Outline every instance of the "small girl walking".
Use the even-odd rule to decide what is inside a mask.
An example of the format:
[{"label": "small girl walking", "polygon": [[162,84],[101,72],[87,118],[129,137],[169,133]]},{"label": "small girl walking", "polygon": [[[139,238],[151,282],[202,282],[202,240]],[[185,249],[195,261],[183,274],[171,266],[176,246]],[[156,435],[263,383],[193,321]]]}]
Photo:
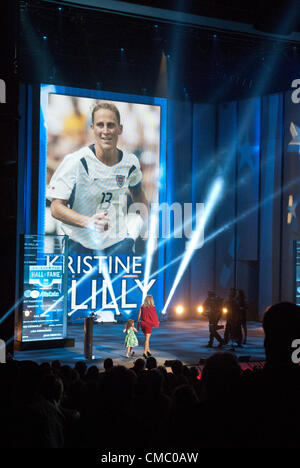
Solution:
[{"label": "small girl walking", "polygon": [[138,340],[135,334],[135,332],[137,332],[136,328],[134,326],[134,321],[131,319],[129,319],[126,324],[124,331],[123,329],[124,334],[126,332],[125,342],[125,346],[127,347],[126,357],[129,358],[129,353],[132,357],[135,353],[132,349],[134,346],[138,346]]}]

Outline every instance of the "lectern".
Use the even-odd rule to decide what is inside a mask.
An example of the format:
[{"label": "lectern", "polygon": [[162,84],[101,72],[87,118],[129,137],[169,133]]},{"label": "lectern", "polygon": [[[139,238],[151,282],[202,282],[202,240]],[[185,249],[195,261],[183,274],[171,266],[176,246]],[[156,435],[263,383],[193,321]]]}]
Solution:
[{"label": "lectern", "polygon": [[92,359],[93,357],[93,316],[89,316],[84,318],[84,355],[86,359]]}]

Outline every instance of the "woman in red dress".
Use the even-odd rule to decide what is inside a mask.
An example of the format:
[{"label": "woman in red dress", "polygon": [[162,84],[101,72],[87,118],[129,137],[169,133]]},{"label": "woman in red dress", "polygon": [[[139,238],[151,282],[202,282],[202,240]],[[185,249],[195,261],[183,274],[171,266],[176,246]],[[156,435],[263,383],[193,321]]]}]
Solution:
[{"label": "woman in red dress", "polygon": [[141,328],[143,332],[145,337],[144,350],[144,355],[143,353],[144,358],[151,356],[149,344],[152,331],[152,327],[159,327],[159,322],[152,295],[147,295],[144,300],[144,302],[140,309],[138,316],[137,323],[138,321],[138,328],[141,319]]}]

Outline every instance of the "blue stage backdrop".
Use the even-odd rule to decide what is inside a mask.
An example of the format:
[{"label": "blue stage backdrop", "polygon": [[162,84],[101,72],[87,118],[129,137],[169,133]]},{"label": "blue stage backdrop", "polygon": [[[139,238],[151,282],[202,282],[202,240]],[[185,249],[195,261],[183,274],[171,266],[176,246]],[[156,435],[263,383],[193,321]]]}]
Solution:
[{"label": "blue stage backdrop", "polygon": [[[20,144],[20,173],[19,234],[59,234],[56,222],[49,217],[49,204],[46,200],[46,187],[64,155],[91,141],[86,129],[84,136],[77,132],[75,148],[73,126],[79,129],[82,123],[75,110],[63,125],[54,117],[56,112],[67,113],[68,106],[80,104],[81,111],[97,101],[111,101],[120,106],[121,114],[128,115],[125,120],[122,147],[136,153],[141,165],[149,199],[167,204],[170,213],[170,238],[158,238],[156,254],[153,258],[151,270],[155,282],[149,291],[155,298],[158,310],[162,310],[172,288],[189,240],[182,229],[181,236],[174,233],[173,208],[176,203],[181,204],[183,224],[189,220],[184,214],[184,204],[192,203],[192,228],[195,229],[195,204],[206,202],[207,195],[217,177],[222,177],[224,184],[220,199],[204,228],[204,245],[196,249],[175,291],[167,311],[168,316],[173,316],[175,306],[181,303],[188,312],[184,317],[196,317],[196,308],[205,299],[208,290],[213,289],[222,297],[226,297],[230,287],[243,288],[249,302],[249,319],[261,317],[266,307],[278,300],[294,300],[294,278],[293,241],[299,238],[298,212],[300,164],[299,157],[300,112],[297,105],[292,103],[290,93],[279,93],[268,96],[218,104],[193,103],[88,90],[42,85],[40,90],[39,145],[32,135],[36,125],[34,89],[22,86],[21,101],[28,115],[22,121],[20,138],[24,145]],[[70,255],[69,274],[69,318],[74,319],[91,311],[108,310],[113,300],[110,284],[99,270],[99,259],[82,257],[80,263]],[[111,267],[110,272],[114,295],[122,319],[135,318],[142,299],[141,287],[144,279],[146,245],[137,234],[135,246],[135,272],[132,263],[127,271],[127,258],[120,256],[119,271]],[[57,96],[69,99],[64,109]],[[147,145],[156,130],[160,137]],[[38,199],[38,210],[34,209],[34,198]],[[137,145],[140,130],[144,136]],[[86,120],[84,129],[89,128],[90,121]],[[163,217],[160,213],[160,236]],[[90,273],[94,265],[99,271]],[[127,124],[134,121],[134,127]]]}]

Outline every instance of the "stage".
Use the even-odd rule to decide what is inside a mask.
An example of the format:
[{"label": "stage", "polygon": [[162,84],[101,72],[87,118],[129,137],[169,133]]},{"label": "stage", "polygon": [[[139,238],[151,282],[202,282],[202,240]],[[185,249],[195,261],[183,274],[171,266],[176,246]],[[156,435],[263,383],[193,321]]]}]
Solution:
[{"label": "stage", "polygon": [[[208,323],[203,320],[166,320],[161,323],[159,328],[154,328],[151,336],[150,347],[153,356],[157,359],[158,365],[163,365],[166,360],[173,360],[177,359],[190,366],[199,364],[200,358],[205,359],[213,353],[220,350],[215,347],[219,344],[215,340],[213,348],[207,348],[208,338]],[[101,324],[95,323],[93,333],[93,349],[94,359],[86,361],[88,366],[95,365],[102,369],[104,360],[109,357],[113,359],[115,365],[124,365],[128,367],[132,367],[134,360],[143,356],[143,335],[141,331],[137,334],[139,345],[135,350],[135,357],[128,360],[125,356],[124,337],[124,323],[105,323]],[[61,348],[37,350],[16,351],[14,357],[17,360],[32,360],[39,363],[59,359],[61,363],[73,366],[79,360],[84,360],[84,345],[83,340],[84,326],[82,322],[68,325],[68,336],[75,339],[75,346],[70,348]],[[263,343],[264,335],[260,322],[248,322],[248,335],[247,344],[240,348],[235,347],[234,352],[238,358],[255,362],[265,360]],[[231,344],[223,347],[223,352],[232,350]],[[223,336],[223,329],[219,332]]]}]

